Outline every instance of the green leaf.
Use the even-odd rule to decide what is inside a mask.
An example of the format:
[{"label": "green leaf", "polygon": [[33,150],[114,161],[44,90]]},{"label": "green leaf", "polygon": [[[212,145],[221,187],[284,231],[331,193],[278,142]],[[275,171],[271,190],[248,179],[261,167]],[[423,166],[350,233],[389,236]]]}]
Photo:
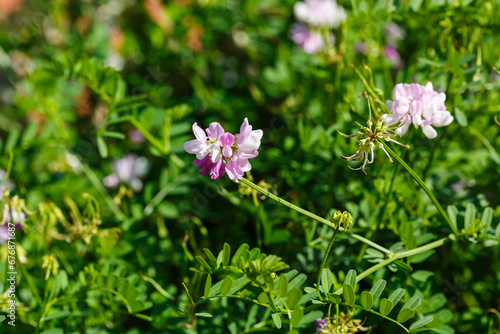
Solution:
[{"label": "green leaf", "polygon": [[376,302],[385,288],[387,282],[385,280],[381,279],[379,279],[374,285],[370,291],[370,292],[373,296],[374,303]]},{"label": "green leaf", "polygon": [[371,293],[367,291],[362,291],[360,299],[362,307],[367,310],[371,309],[374,303],[374,299],[372,294]]},{"label": "green leaf", "polygon": [[0,323],[3,322],[6,318],[4,315],[0,315]]},{"label": "green leaf", "polygon": [[232,263],[236,265],[238,262],[238,261],[243,254],[249,250],[249,245],[245,243],[241,245],[240,246],[235,253],[232,260]]},{"label": "green leaf", "polygon": [[227,295],[231,289],[233,285],[233,280],[230,276],[226,276],[223,281],[220,290],[220,294],[223,295]]},{"label": "green leaf", "polygon": [[196,256],[196,260],[209,272],[211,272],[211,268],[209,264],[207,263],[205,259],[204,259],[200,256]]},{"label": "green leaf", "polygon": [[210,290],[212,286],[212,279],[210,275],[207,275],[207,278],[204,291],[204,297],[205,299],[209,299],[210,294]]},{"label": "green leaf", "polygon": [[486,226],[490,226],[492,221],[492,215],[493,211],[491,207],[487,207],[483,212],[481,220],[481,224],[486,227]]},{"label": "green leaf", "polygon": [[350,306],[354,305],[355,299],[354,289],[352,285],[347,283],[344,283],[343,286],[343,294],[345,302]]},{"label": "green leaf", "polygon": [[193,315],[200,317],[209,317],[207,318],[213,317],[213,315],[207,312],[199,312],[201,313],[196,313]]},{"label": "green leaf", "polygon": [[297,326],[302,320],[304,315],[303,309],[299,306],[293,310],[291,318],[291,323],[293,326]]},{"label": "green leaf", "polygon": [[268,296],[266,292],[263,292],[259,294],[258,298],[257,298],[260,303],[265,304],[269,304],[269,300]]},{"label": "green leaf", "polygon": [[457,107],[455,107],[454,110],[456,119],[459,125],[463,127],[467,126],[468,123],[467,118],[465,114],[462,110]]},{"label": "green leaf", "polygon": [[397,305],[397,304],[403,296],[405,294],[405,290],[401,288],[399,288],[396,290],[390,295],[389,300],[393,303],[393,307]]},{"label": "green leaf", "polygon": [[285,297],[288,291],[288,279],[285,274],[281,274],[279,277],[278,281],[277,294],[281,297]]},{"label": "green leaf", "polygon": [[380,302],[379,309],[381,314],[385,316],[387,316],[391,311],[393,307],[393,305],[392,301],[386,298],[383,298]]},{"label": "green leaf", "polygon": [[294,287],[294,288],[290,290],[289,295],[288,293],[287,305],[289,309],[294,309],[296,305],[297,305],[302,297],[302,292],[298,287]]},{"label": "green leaf", "polygon": [[101,136],[98,135],[97,138],[97,145],[99,153],[102,158],[107,158],[108,154],[108,151],[107,146],[104,140]]},{"label": "green leaf", "polygon": [[223,266],[227,266],[229,264],[230,258],[230,245],[228,243],[224,243],[223,252],[223,262],[222,260]]},{"label": "green leaf", "polygon": [[321,284],[323,289],[323,291],[325,294],[329,293],[331,289],[334,284],[334,281],[332,272],[328,269],[323,269],[321,280]]},{"label": "green leaf", "polygon": [[120,139],[125,139],[126,135],[120,132],[110,131],[106,131],[102,133],[102,136],[107,137],[115,138]]},{"label": "green leaf", "polygon": [[281,329],[282,325],[282,321],[280,315],[278,313],[274,313],[272,314],[271,315],[272,319],[277,329]]},{"label": "green leaf", "polygon": [[314,322],[317,319],[322,317],[323,316],[323,312],[321,311],[313,311],[304,315],[303,320],[302,318],[301,325],[302,325]]},{"label": "green leaf", "polygon": [[214,266],[217,266],[217,260],[212,252],[207,248],[203,248],[204,253],[206,254],[208,259],[214,263]]},{"label": "green leaf", "polygon": [[427,282],[431,277],[435,275],[433,272],[429,271],[421,270],[417,270],[411,274],[411,277],[416,280],[422,282]]},{"label": "green leaf", "polygon": [[424,317],[418,320],[409,327],[410,332],[414,330],[416,330],[423,327],[429,323],[433,320],[433,317],[431,316],[426,316],[428,317]]},{"label": "green leaf", "polygon": [[415,296],[411,298],[402,306],[403,310],[405,308],[415,309],[420,303],[421,301],[420,297],[416,296]]},{"label": "green leaf", "polygon": [[20,134],[20,129],[16,127],[13,128],[12,127],[7,138],[4,149],[5,149],[5,152],[8,152],[14,149],[14,148],[17,144]]},{"label": "green leaf", "polygon": [[405,322],[411,318],[415,315],[415,311],[413,309],[405,308],[407,309],[402,309],[399,313],[397,317],[397,321],[401,323]]},{"label": "green leaf", "polygon": [[398,269],[399,269],[406,272],[410,272],[414,269],[411,266],[403,261],[399,260],[396,260],[394,263]]},{"label": "green leaf", "polygon": [[39,334],[62,334],[64,333],[63,329],[59,328],[54,328],[56,329],[49,329],[42,332]]},{"label": "green leaf", "polygon": [[332,302],[336,304],[340,304],[342,301],[342,300],[341,296],[337,294],[330,293],[329,292],[328,297]]},{"label": "green leaf", "polygon": [[274,280],[271,275],[270,273],[264,273],[263,276],[264,280],[269,291],[273,291],[274,289]]},{"label": "green leaf", "polygon": [[476,208],[474,204],[470,203],[468,203],[466,208],[464,224],[464,227],[467,232],[472,232],[474,228],[474,221],[476,214]]},{"label": "green leaf", "polygon": [[448,216],[449,216],[451,222],[458,231],[457,225],[457,221],[458,209],[453,205],[451,205],[447,207]]},{"label": "green leaf", "polygon": [[350,284],[353,288],[354,290],[356,287],[356,279],[357,275],[356,271],[351,269],[347,274],[345,280],[344,279],[344,284]]}]

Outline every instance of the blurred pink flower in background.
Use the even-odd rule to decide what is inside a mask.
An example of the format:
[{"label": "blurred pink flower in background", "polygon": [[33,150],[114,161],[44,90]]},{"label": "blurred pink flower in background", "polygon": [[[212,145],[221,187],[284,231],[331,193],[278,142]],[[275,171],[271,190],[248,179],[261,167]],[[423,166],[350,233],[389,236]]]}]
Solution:
[{"label": "blurred pink flower in background", "polygon": [[398,84],[394,87],[392,95],[392,100],[387,100],[387,106],[391,113],[382,115],[382,119],[385,123],[390,124],[398,123],[401,125],[395,132],[401,136],[405,134],[411,122],[416,128],[421,127],[425,136],[431,139],[437,137],[437,132],[433,127],[441,127],[449,125],[454,119],[450,112],[446,110],[445,102],[446,98],[445,93],[439,93],[433,90],[433,86],[430,81],[424,86],[415,83],[411,84]]},{"label": "blurred pink flower in background", "polygon": [[133,129],[128,132],[128,136],[132,143],[140,143],[144,142],[145,138],[143,134],[138,130],[137,129]]},{"label": "blurred pink flower in background", "polygon": [[303,49],[306,53],[313,54],[317,53],[324,48],[325,44],[323,37],[320,32],[313,31],[305,25],[301,24],[293,24],[291,31],[291,39]]},{"label": "blurred pink flower in background", "polygon": [[360,41],[358,41],[355,45],[357,51],[361,53],[366,54],[368,50],[368,46],[364,42]]},{"label": "blurred pink flower in background", "polygon": [[117,186],[121,183],[127,185],[134,191],[138,191],[142,190],[143,184],[141,180],[147,173],[149,166],[147,159],[143,157],[138,157],[134,154],[127,154],[124,158],[116,160],[112,163],[112,167],[113,173],[104,178],[103,183],[107,188],[113,188]]},{"label": "blurred pink flower in background", "polygon": [[[294,12],[296,19],[302,23],[293,24],[290,33],[291,39],[303,49],[306,53],[314,54],[324,49],[326,45],[333,45],[335,41],[334,35],[329,32],[330,28],[336,28],[346,20],[346,11],[333,0],[306,0],[303,2],[297,2],[294,6]],[[326,34],[325,35],[325,28],[328,32]]]},{"label": "blurred pink flower in background", "polygon": [[395,45],[405,37],[405,33],[403,29],[399,27],[396,23],[392,22],[390,22],[386,25],[385,29],[386,35],[386,41],[388,45]]},{"label": "blurred pink flower in background", "polygon": [[396,48],[392,46],[385,46],[383,50],[384,52],[384,56],[387,62],[391,64],[393,69],[400,69],[402,68],[404,63],[403,62]]},{"label": "blurred pink flower in background", "polygon": [[312,26],[336,28],[346,20],[346,11],[340,6],[338,6],[336,2],[332,0],[306,0],[303,2],[297,2],[294,6],[294,13],[297,19]]}]

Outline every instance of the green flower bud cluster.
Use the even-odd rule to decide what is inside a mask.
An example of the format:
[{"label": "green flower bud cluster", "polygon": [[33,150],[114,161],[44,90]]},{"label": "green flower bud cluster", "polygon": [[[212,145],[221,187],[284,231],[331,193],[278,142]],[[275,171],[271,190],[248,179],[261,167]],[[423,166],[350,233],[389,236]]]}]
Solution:
[{"label": "green flower bud cluster", "polygon": [[348,212],[346,211],[342,212],[338,210],[333,214],[332,219],[332,223],[334,223],[336,228],[343,227],[343,228],[346,232],[350,226],[353,225],[353,220],[352,215]]}]

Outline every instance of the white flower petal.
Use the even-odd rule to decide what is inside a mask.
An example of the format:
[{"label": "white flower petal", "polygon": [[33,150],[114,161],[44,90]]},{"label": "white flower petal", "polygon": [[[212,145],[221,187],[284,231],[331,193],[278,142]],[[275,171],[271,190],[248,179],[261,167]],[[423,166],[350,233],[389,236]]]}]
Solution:
[{"label": "white flower petal", "polygon": [[205,133],[202,128],[198,126],[196,122],[192,125],[193,132],[198,141],[202,142],[206,141],[207,138]]},{"label": "white flower petal", "polygon": [[436,137],[437,136],[437,132],[436,131],[432,126],[429,125],[427,126],[422,127],[422,130],[424,134],[427,138],[432,139]]},{"label": "white flower petal", "polygon": [[255,130],[250,133],[250,134],[243,142],[238,145],[238,147],[242,152],[250,154],[251,153],[259,148],[261,143],[261,139],[263,135],[263,131],[261,130]]},{"label": "white flower petal", "polygon": [[184,150],[189,153],[192,154],[196,154],[198,153],[208,146],[206,142],[202,142],[197,139],[196,139],[185,142],[183,145]]}]

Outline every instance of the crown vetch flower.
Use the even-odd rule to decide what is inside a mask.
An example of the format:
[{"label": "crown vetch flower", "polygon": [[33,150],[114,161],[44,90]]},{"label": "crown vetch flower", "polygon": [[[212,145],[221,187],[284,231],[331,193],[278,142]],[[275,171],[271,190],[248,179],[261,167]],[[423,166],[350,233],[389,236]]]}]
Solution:
[{"label": "crown vetch flower", "polygon": [[197,159],[193,163],[201,168],[197,169],[201,175],[211,175],[211,179],[217,179],[227,173],[230,178],[237,182],[245,174],[243,173],[251,170],[251,165],[248,160],[257,156],[263,134],[262,130],[253,130],[253,128],[249,123],[247,118],[245,118],[240,128],[240,133],[235,135],[225,131],[219,123],[211,123],[205,134],[201,128],[194,122],[193,129],[196,139],[189,141],[184,144],[184,149],[189,153],[196,154]]},{"label": "crown vetch flower", "polygon": [[411,122],[416,128],[421,127],[423,132],[430,140],[437,136],[437,132],[433,127],[441,127],[449,125],[454,119],[450,112],[446,110],[445,102],[446,98],[445,94],[434,91],[432,83],[429,82],[424,86],[417,84],[398,84],[394,87],[392,95],[392,100],[387,100],[387,106],[391,113],[382,115],[382,120],[388,124],[395,124],[399,122],[400,126],[395,132],[401,136],[405,134]]}]

